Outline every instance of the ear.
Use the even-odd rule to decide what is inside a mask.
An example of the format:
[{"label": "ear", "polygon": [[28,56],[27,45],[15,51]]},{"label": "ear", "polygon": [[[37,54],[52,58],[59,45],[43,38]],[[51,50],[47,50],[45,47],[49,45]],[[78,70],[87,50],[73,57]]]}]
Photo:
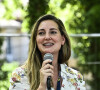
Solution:
[{"label": "ear", "polygon": [[65,37],[63,35],[62,38],[62,43],[60,44],[64,45],[65,41]]}]

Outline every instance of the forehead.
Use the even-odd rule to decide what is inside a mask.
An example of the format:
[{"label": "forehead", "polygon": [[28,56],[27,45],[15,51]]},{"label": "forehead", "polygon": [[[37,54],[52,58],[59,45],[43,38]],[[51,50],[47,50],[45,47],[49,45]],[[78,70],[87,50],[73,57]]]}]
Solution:
[{"label": "forehead", "polygon": [[39,25],[38,29],[43,28],[47,28],[45,27],[50,28],[52,27],[53,29],[54,27],[57,28],[58,28],[58,25],[55,21],[51,20],[45,20],[43,21],[42,21]]}]

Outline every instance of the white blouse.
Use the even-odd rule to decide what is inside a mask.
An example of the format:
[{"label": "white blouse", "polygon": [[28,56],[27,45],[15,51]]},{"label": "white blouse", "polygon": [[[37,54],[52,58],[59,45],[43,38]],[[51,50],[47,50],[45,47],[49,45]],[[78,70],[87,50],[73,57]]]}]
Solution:
[{"label": "white blouse", "polygon": [[[86,90],[85,85],[85,81],[83,81],[83,77],[78,71],[73,69],[69,67],[65,64],[61,64],[60,67],[61,65],[61,73],[62,81],[61,90]],[[30,90],[30,87],[27,76],[26,77],[26,72],[27,72],[25,68],[23,67],[18,67],[14,72],[13,70],[12,76],[10,80],[10,85],[9,90]],[[50,90],[55,90],[53,88]]]}]

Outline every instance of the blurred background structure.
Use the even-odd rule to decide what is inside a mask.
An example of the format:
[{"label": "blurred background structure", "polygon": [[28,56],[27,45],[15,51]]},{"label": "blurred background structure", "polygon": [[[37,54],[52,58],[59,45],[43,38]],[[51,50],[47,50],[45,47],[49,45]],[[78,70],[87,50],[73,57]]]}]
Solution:
[{"label": "blurred background structure", "polygon": [[87,0],[9,0],[0,0],[0,90],[8,90],[9,86],[9,79],[11,75],[11,72],[17,67],[21,65],[26,61],[28,52],[29,39],[32,27],[37,18],[45,14],[53,14],[61,19],[64,23],[66,27],[66,29],[69,35],[71,40],[72,50],[72,55],[69,61],[69,66],[74,68],[80,71],[84,76],[84,78],[86,82],[86,86],[87,90],[100,90],[100,74],[99,70],[100,66],[100,9],[99,11],[100,5],[100,0],[92,0],[87,2]]},{"label": "blurred background structure", "polygon": [[[16,35],[14,34],[21,34],[21,23],[18,22],[13,20],[12,22],[12,20],[8,21],[2,21],[1,19],[0,23],[1,23],[0,27],[1,29],[1,33],[2,33],[4,34],[0,34],[0,36],[4,38],[2,48],[3,53],[0,55],[0,59],[2,59],[7,58],[5,59],[9,62],[12,62],[13,60],[18,61],[19,59],[20,63],[28,57],[26,57],[27,55],[29,40],[29,38],[27,37],[15,37]],[[11,35],[15,36],[14,37],[13,39]],[[10,35],[10,37],[8,36],[6,35]]]}]

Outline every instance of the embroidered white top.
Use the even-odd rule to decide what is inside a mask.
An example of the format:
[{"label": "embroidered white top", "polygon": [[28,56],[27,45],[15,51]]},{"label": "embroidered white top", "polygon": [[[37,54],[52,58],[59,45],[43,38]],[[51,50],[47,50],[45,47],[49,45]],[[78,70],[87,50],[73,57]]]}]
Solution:
[{"label": "embroidered white top", "polygon": [[[83,81],[83,77],[78,71],[73,69],[69,67],[65,64],[61,64],[60,67],[61,65],[61,73],[62,81],[61,90],[86,90],[85,85],[85,81]],[[30,87],[27,76],[26,75],[26,69],[23,67],[18,67],[12,74],[12,76],[10,80],[10,84],[11,82],[9,89],[10,90],[30,90]],[[54,90],[53,87],[52,90]]]}]

